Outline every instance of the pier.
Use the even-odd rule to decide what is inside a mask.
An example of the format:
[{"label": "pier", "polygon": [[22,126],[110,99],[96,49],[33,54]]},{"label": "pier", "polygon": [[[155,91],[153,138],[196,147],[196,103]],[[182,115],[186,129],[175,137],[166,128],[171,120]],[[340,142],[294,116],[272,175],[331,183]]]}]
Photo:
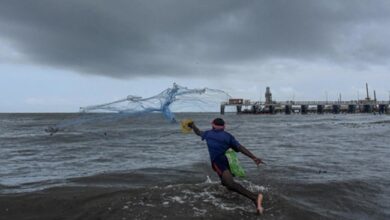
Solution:
[{"label": "pier", "polygon": [[341,101],[341,96],[338,101],[283,101],[277,102],[272,100],[272,94],[269,87],[267,87],[265,95],[265,102],[252,102],[252,101],[239,98],[235,99],[230,99],[226,102],[222,102],[220,108],[220,113],[224,115],[226,107],[233,106],[236,110],[237,114],[275,114],[279,113],[290,114],[307,114],[311,113],[320,114],[330,113],[334,114],[349,113],[347,114],[362,113],[367,113],[390,114],[390,101],[377,101],[375,90],[373,99],[370,98],[368,90],[368,85],[366,84],[367,97],[363,100]]}]

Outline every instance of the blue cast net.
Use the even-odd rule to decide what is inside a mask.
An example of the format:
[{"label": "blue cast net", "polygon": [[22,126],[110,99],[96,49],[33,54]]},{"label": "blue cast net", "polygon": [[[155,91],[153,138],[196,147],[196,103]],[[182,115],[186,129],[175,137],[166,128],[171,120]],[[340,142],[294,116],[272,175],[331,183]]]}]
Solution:
[{"label": "blue cast net", "polygon": [[48,127],[45,131],[52,134],[61,131],[74,128],[86,124],[113,122],[135,116],[153,113],[160,113],[169,121],[174,123],[177,121],[174,112],[203,112],[214,111],[219,108],[220,103],[229,99],[230,95],[221,90],[205,88],[199,89],[190,89],[186,87],[180,86],[175,83],[171,87],[154,96],[146,98],[130,95],[125,98],[104,104],[82,107],[80,109],[80,114],[77,118],[66,119],[53,126]]}]

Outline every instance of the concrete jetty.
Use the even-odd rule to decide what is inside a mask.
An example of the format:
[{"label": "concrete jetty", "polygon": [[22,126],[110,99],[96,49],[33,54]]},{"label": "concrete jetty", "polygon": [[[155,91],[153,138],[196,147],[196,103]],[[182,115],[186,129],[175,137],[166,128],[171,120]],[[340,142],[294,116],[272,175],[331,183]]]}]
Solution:
[{"label": "concrete jetty", "polygon": [[365,99],[361,100],[341,101],[341,96],[338,101],[281,101],[277,102],[272,100],[272,94],[269,87],[266,88],[265,98],[264,102],[257,101],[255,102],[241,98],[231,99],[225,102],[222,102],[220,108],[220,113],[225,114],[225,107],[234,106],[238,114],[275,114],[277,113],[292,114],[296,113],[301,114],[307,114],[312,113],[321,114],[330,113],[335,114],[346,113],[350,114],[359,113],[367,113],[390,114],[390,101],[377,101],[375,90],[373,99],[370,98],[368,90],[368,84],[366,84],[366,89],[367,95]]}]

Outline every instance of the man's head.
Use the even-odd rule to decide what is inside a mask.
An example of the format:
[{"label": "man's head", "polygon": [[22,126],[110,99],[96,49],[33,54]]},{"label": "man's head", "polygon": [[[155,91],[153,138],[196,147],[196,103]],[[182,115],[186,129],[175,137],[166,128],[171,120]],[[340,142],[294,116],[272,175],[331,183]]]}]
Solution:
[{"label": "man's head", "polygon": [[212,122],[212,125],[213,129],[223,130],[225,127],[225,123],[223,119],[219,118],[215,118]]}]

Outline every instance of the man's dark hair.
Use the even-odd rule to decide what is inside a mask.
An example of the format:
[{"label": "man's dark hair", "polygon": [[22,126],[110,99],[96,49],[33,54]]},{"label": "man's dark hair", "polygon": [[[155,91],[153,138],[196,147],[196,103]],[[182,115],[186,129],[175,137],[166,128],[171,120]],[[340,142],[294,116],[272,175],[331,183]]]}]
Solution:
[{"label": "man's dark hair", "polygon": [[213,121],[214,124],[218,126],[224,126],[225,124],[224,120],[220,118],[215,118]]}]

